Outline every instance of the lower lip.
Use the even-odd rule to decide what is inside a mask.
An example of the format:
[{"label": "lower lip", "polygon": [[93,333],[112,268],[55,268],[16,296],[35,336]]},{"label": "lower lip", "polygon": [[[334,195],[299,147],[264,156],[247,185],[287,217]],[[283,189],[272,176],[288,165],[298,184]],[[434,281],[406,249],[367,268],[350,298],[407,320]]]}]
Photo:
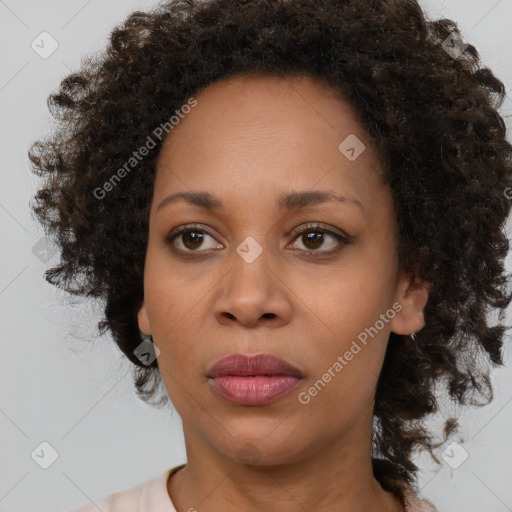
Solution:
[{"label": "lower lip", "polygon": [[274,401],[288,393],[299,384],[301,379],[291,376],[241,376],[224,375],[209,379],[212,389],[232,403],[239,405],[262,405],[270,403]]}]

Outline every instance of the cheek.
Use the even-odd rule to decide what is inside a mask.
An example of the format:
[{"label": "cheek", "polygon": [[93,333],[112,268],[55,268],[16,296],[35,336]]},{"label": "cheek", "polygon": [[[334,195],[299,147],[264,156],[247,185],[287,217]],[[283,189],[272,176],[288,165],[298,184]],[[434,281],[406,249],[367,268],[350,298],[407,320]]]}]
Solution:
[{"label": "cheek", "polygon": [[356,326],[340,324],[338,330],[325,336],[317,337],[314,343],[304,348],[313,369],[303,390],[307,394],[302,396],[301,403],[308,401],[304,412],[310,415],[318,415],[324,418],[324,422],[331,424],[334,431],[342,423],[356,416],[364,410],[372,405],[378,378],[382,366],[387,344],[387,331],[383,330],[373,337],[369,334],[364,344],[358,337],[362,330]]},{"label": "cheek", "polygon": [[322,381],[319,385],[323,399],[313,398],[312,403],[333,400],[341,405],[363,400],[371,394],[378,378],[385,354],[389,335],[389,323],[394,315],[394,310],[390,307],[391,293],[389,274],[385,274],[383,268],[377,268],[377,272],[369,272],[370,262],[361,259],[349,269],[340,270],[335,278],[309,284],[308,291],[308,334],[304,336],[309,361],[314,361],[314,376],[310,379],[313,384],[318,378]]},{"label": "cheek", "polygon": [[144,296],[153,328],[162,337],[174,324],[179,325],[180,320],[184,317],[194,296],[193,289],[195,284],[186,282],[183,277],[183,272],[172,260],[167,249],[156,247],[156,242],[150,240],[145,263],[144,280]]},{"label": "cheek", "polygon": [[[341,268],[324,279],[308,281],[301,294],[309,310],[308,314],[313,322],[316,322],[322,337],[340,341],[336,348],[340,348],[350,339],[356,339],[360,333],[374,325],[379,319],[381,314],[385,314],[391,305],[392,293],[391,277],[388,270],[366,263],[361,257],[357,262],[349,267]],[[387,323],[382,330],[386,330]]]},{"label": "cheek", "polygon": [[[180,273],[169,267],[169,259],[158,257],[152,258],[148,252],[144,282],[145,305],[148,311],[154,343],[161,350],[158,358],[160,367],[164,366],[170,372],[181,378],[183,370],[198,360],[194,350],[199,350],[200,335],[197,323],[192,321],[196,308],[201,307],[198,283],[183,280]],[[202,297],[206,292],[202,287]]]}]

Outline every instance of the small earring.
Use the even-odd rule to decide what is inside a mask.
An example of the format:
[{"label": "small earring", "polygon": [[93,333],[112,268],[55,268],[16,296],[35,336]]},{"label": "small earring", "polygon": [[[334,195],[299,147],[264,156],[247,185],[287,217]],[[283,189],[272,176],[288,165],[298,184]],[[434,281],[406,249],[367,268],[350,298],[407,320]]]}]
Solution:
[{"label": "small earring", "polygon": [[414,333],[412,333],[409,335],[413,341],[415,341],[416,333],[412,332]]}]

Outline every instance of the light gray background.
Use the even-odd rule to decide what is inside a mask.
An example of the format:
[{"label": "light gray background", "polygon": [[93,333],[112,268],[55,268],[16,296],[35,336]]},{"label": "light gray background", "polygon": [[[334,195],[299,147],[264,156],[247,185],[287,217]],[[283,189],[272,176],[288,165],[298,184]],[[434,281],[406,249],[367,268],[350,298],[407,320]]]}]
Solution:
[{"label": "light gray background", "polygon": [[[44,234],[29,214],[28,203],[39,183],[28,167],[27,151],[30,143],[52,128],[45,100],[69,72],[78,68],[83,55],[104,48],[111,29],[133,11],[155,5],[155,1],[113,0],[62,0],[30,1],[0,0],[1,68],[0,80],[1,150],[0,226],[1,230],[0,309],[2,324],[0,370],[0,512],[57,511],[74,509],[119,490],[131,488],[186,460],[180,418],[175,410],[156,411],[135,398],[130,367],[109,336],[94,339],[99,313],[99,305],[65,306],[66,295],[44,281],[43,272],[58,261],[57,253],[46,263],[32,251]],[[512,360],[508,346],[505,353],[506,368],[494,371],[495,400],[489,406],[467,410],[460,418],[463,424],[461,445],[470,454],[467,460],[455,470],[443,458],[441,471],[434,473],[425,455],[416,460],[424,468],[420,478],[423,496],[430,498],[441,512],[502,512],[512,510],[512,453],[509,426],[512,420]],[[466,39],[477,47],[484,63],[492,69],[511,92],[512,78],[511,0],[421,0],[421,4],[431,18],[448,17],[458,21]],[[30,46],[43,30],[58,42],[57,50],[44,60]],[[44,470],[30,456],[45,440],[59,453],[56,461]],[[499,111],[510,126],[511,93]]]}]

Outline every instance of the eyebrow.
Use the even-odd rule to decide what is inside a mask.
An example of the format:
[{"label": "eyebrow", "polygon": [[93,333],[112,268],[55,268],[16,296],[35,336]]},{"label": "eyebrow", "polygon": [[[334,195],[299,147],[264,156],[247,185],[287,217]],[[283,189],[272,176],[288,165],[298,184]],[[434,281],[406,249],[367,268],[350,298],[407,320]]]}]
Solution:
[{"label": "eyebrow", "polygon": [[[285,194],[279,197],[276,203],[279,210],[297,210],[311,205],[329,202],[347,202],[358,205],[365,213],[365,210],[360,201],[354,198],[350,198],[339,195],[331,191],[304,191],[300,192],[293,192]],[[199,207],[211,211],[224,209],[224,201],[208,192],[179,192],[170,195],[161,201],[157,208],[157,212],[167,205],[182,200]]]}]

